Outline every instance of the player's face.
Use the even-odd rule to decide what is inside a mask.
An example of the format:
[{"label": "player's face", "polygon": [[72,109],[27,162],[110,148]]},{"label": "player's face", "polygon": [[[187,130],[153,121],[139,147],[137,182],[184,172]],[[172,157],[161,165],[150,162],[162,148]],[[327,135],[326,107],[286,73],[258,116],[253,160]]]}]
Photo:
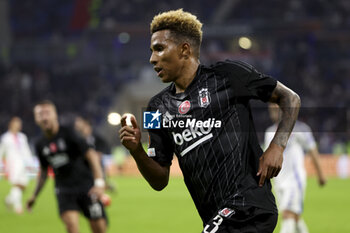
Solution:
[{"label": "player's face", "polygon": [[162,30],[156,32],[152,34],[151,41],[151,47],[150,45],[151,53],[150,62],[154,67],[154,69],[157,73],[158,77],[160,77],[163,82],[169,82],[176,81],[181,75],[184,65],[184,60],[181,51],[181,45],[177,44],[174,38],[171,34],[169,30]]},{"label": "player's face", "polygon": [[54,106],[53,106],[49,104],[41,104],[43,105],[39,105],[35,106],[34,111],[34,116],[36,124],[44,131],[48,131],[53,130],[57,121],[57,114],[55,109]]},{"label": "player's face", "polygon": [[12,119],[9,125],[9,129],[13,132],[17,132],[21,131],[22,127],[22,121],[18,118],[16,117]]}]

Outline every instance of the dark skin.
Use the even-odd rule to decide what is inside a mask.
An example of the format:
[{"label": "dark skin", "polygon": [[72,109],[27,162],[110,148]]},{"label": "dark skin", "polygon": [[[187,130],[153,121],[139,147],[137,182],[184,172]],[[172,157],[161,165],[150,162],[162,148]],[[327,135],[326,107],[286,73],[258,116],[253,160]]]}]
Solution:
[{"label": "dark skin", "polygon": [[169,30],[163,30],[153,33],[151,41],[151,52],[150,63],[154,66],[154,70],[156,71],[159,78],[165,83],[174,82],[176,89],[176,93],[184,92],[187,87],[191,82],[195,76],[199,63],[198,57],[194,55],[194,51],[189,42],[178,43]]},{"label": "dark skin", "polygon": [[131,119],[132,126],[126,125],[126,120],[127,116],[122,116],[121,123],[122,127],[119,132],[121,141],[124,146],[129,149],[130,152],[137,164],[138,168],[143,176],[149,183],[154,190],[160,191],[167,186],[169,180],[169,176],[170,166],[162,166],[152,159],[149,158],[147,154],[144,150],[141,144],[141,131],[137,124],[135,117],[132,116]]},{"label": "dark skin", "polygon": [[[169,30],[163,30],[153,33],[151,40],[151,53],[150,62],[163,82],[174,82],[177,93],[184,92],[195,76],[199,63],[197,56],[198,51],[195,52],[189,43],[185,41],[181,43],[175,43],[176,39],[172,35]],[[259,186],[263,186],[265,180],[277,176],[281,169],[283,158],[282,154],[297,117],[300,105],[300,98],[291,90],[279,82],[278,83],[272,94],[270,101],[279,105],[282,111],[282,119],[279,125],[275,136],[267,150],[262,155],[259,162],[259,168],[256,175],[260,177]],[[144,177],[154,189],[159,191],[163,189],[167,186],[169,178],[169,166],[162,166],[149,157],[142,147],[141,142],[141,131],[136,121],[135,117],[131,117],[132,126],[126,125],[126,116],[123,116],[121,121],[120,138],[121,142],[130,152],[134,158],[141,173]]]},{"label": "dark skin", "polygon": [[288,88],[279,82],[277,82],[277,85],[274,90],[269,101],[269,102],[278,104],[282,111],[281,121],[279,122],[277,130],[274,137],[272,141],[267,149],[260,158],[258,171],[257,176],[260,176],[259,185],[260,186],[264,185],[265,179],[270,179],[278,175],[280,171],[283,160],[283,152],[287,144],[290,135],[293,128],[299,112],[300,104],[300,99],[298,95]]}]

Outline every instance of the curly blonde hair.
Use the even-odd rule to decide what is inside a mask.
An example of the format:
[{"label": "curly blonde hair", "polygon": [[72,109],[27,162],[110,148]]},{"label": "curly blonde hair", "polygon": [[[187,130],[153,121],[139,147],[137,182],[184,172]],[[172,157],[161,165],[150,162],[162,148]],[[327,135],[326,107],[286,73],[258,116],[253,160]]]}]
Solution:
[{"label": "curly blonde hair", "polygon": [[188,12],[184,12],[182,8],[177,10],[173,10],[161,13],[155,16],[154,17],[150,25],[150,30],[152,34],[158,31],[165,30],[169,30],[175,37],[179,43],[185,42],[189,42],[191,46],[195,49],[197,55],[199,58],[199,53],[200,47],[202,40],[202,23],[198,20],[196,16]]}]

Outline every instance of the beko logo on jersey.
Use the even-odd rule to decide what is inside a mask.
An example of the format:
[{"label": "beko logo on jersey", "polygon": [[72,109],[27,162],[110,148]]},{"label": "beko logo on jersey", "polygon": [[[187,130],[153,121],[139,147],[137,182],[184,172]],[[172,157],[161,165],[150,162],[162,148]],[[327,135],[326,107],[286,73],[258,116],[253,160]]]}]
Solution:
[{"label": "beko logo on jersey", "polygon": [[206,127],[198,127],[194,128],[190,127],[189,129],[186,129],[179,133],[172,132],[174,142],[181,147],[185,142],[189,143],[193,140],[195,140],[195,142],[191,144],[180,152],[180,155],[183,156],[185,155],[193,149],[200,145],[202,143],[212,138],[213,137],[213,133],[211,133],[212,129],[212,127],[204,128]]},{"label": "beko logo on jersey", "polygon": [[173,137],[174,141],[177,145],[181,145],[185,142],[184,141],[188,142],[193,140],[204,135],[206,135],[210,133],[212,129],[211,127],[207,128],[201,127],[194,128],[190,127],[192,128],[186,129],[180,133],[178,133],[172,132]]}]

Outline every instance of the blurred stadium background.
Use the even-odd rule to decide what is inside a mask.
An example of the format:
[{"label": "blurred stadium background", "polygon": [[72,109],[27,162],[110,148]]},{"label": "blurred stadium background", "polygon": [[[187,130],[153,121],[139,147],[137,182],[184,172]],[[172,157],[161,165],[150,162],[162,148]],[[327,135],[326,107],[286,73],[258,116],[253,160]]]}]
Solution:
[{"label": "blurred stadium background", "polygon": [[[330,180],[324,190],[319,190],[311,181],[306,203],[306,220],[314,223],[309,229],[320,229],[313,232],[350,232],[347,222],[335,221],[347,215],[344,208],[350,206],[349,200],[335,196],[342,192],[348,192],[350,167],[348,156],[350,152],[349,108],[350,102],[350,0],[287,0],[283,1],[235,0],[194,0],[190,1],[178,0],[161,1],[139,0],[0,0],[0,133],[5,132],[10,118],[16,114],[24,120],[23,130],[32,143],[39,134],[39,129],[35,126],[32,114],[32,106],[37,100],[50,99],[57,104],[61,122],[71,124],[76,116],[81,115],[91,120],[96,130],[107,139],[113,148],[111,157],[107,160],[111,174],[124,174],[122,178],[112,178],[117,183],[120,194],[113,196],[113,204],[110,208],[111,232],[174,232],[200,232],[200,221],[180,178],[175,178],[174,184],[163,194],[151,191],[140,178],[128,177],[137,175],[134,164],[120,146],[117,131],[118,114],[133,113],[141,123],[141,113],[151,96],[166,86],[158,80],[149,62],[149,24],[154,15],[162,11],[181,8],[196,14],[204,24],[204,35],[200,61],[205,65],[217,60],[238,59],[253,64],[258,70],[271,75],[297,92],[302,98],[301,118],[310,125],[314,132],[322,156],[322,163]],[[1,232],[47,232],[48,227],[57,226],[59,233],[63,229],[56,213],[54,197],[47,186],[43,204],[39,202],[37,220],[46,214],[54,216],[51,224],[38,223],[30,225],[35,216],[27,214],[18,217],[7,212],[0,206]],[[270,121],[264,104],[254,102],[255,119],[260,140]],[[2,200],[8,189],[7,182],[0,179],[0,197]],[[184,230],[178,231],[176,221],[178,214],[183,217]],[[334,199],[344,201],[347,205],[331,205]],[[15,229],[18,220],[25,222],[25,228]],[[146,196],[139,200],[141,195],[132,195],[129,189]],[[174,177],[180,175],[176,167],[173,171]],[[309,176],[313,175],[312,167],[308,167]],[[174,210],[180,206],[189,211]],[[157,225],[170,227],[163,231]],[[132,188],[135,183],[140,185],[137,190]],[[326,217],[332,215],[332,222],[328,222]],[[151,206],[147,197],[153,198]],[[317,198],[312,202],[314,193]],[[140,228],[131,228],[138,224]],[[42,228],[34,228],[40,224]],[[335,223],[328,228],[323,227]]]}]

